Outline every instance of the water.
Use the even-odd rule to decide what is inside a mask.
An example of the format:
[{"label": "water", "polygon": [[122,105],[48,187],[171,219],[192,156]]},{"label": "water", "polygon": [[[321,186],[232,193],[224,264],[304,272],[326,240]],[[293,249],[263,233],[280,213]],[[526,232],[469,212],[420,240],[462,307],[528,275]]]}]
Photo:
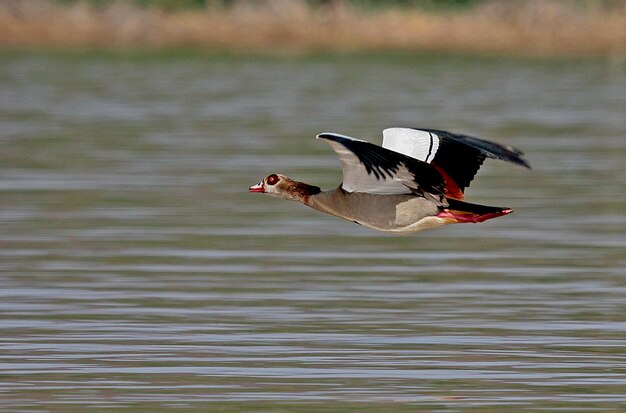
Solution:
[{"label": "water", "polygon": [[[0,408],[6,412],[151,411],[390,411],[626,411],[626,115],[626,78],[623,69],[598,61],[540,61],[396,56],[275,57],[7,54],[0,56]],[[493,161],[486,164],[467,192],[469,201],[512,207],[517,213],[478,225],[456,225],[403,237],[385,235],[311,211],[300,205],[249,193],[246,189],[269,173],[279,172],[329,189],[340,182],[339,162],[328,146],[312,138],[317,132],[333,131],[378,141],[381,129],[396,125],[432,127],[474,134],[523,148],[534,169],[530,171]]]}]

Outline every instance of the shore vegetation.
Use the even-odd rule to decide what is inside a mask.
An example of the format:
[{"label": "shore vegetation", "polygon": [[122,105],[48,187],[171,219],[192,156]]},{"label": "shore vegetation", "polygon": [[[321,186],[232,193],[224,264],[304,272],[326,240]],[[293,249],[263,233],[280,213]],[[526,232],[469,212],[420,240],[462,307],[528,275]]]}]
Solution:
[{"label": "shore vegetation", "polygon": [[276,53],[365,51],[406,51],[410,52],[534,56],[605,56],[623,59],[626,54],[626,0],[529,0],[525,1],[489,0],[397,0],[385,1],[363,0],[49,0],[3,0],[0,4],[0,49],[137,49],[197,48],[222,51]]}]

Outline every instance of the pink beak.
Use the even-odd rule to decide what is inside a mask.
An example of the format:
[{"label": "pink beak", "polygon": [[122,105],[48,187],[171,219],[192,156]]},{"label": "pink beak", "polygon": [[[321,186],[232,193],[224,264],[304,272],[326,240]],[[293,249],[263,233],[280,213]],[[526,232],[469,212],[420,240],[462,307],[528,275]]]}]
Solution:
[{"label": "pink beak", "polygon": [[261,182],[249,188],[249,192],[258,192],[262,193],[265,192],[263,182]]}]

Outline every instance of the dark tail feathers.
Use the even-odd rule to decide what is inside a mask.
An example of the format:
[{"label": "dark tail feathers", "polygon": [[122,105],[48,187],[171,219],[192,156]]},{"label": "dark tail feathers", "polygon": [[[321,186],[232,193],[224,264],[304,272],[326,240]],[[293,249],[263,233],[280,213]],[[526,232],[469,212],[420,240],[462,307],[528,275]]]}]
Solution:
[{"label": "dark tail feathers", "polygon": [[454,199],[448,198],[447,200],[449,206],[438,216],[451,218],[456,220],[459,222],[482,222],[486,220],[509,214],[513,212],[511,208],[503,207],[488,206],[469,203]]}]

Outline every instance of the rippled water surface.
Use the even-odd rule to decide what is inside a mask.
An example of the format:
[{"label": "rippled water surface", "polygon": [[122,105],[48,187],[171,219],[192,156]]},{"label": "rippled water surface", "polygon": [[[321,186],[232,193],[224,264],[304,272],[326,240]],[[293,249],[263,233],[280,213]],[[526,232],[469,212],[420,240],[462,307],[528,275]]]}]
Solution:
[{"label": "rippled water surface", "polygon": [[[1,55],[0,61],[0,410],[9,412],[296,411],[434,412],[585,411],[626,411],[626,79],[623,68],[600,61],[518,61],[396,56],[280,57],[37,55]],[[378,142],[381,129],[396,125],[432,127],[473,134],[524,148],[533,171],[489,161],[467,192],[469,201],[512,207],[517,213],[478,225],[457,225],[407,236],[390,236],[308,210],[304,206],[250,193],[246,189],[269,173],[278,172],[330,189],[341,181],[338,159],[328,146],[312,138],[320,131],[335,131]]]}]

